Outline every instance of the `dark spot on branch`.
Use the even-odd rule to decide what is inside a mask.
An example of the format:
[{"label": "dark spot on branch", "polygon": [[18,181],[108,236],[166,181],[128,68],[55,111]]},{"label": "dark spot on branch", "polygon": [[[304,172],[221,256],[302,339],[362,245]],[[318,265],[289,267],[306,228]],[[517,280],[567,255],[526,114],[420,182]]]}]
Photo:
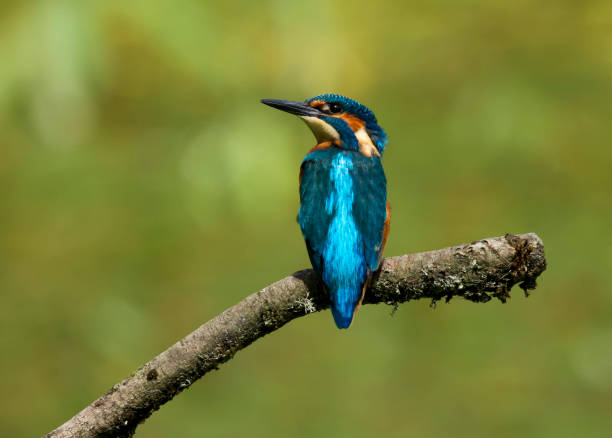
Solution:
[{"label": "dark spot on branch", "polygon": [[516,235],[506,234],[505,239],[516,251],[512,264],[513,273],[518,278],[522,277],[522,282],[518,285],[524,292],[526,297],[530,296],[529,291],[536,288],[536,279],[547,267],[542,245],[535,246],[531,246],[529,241]]}]

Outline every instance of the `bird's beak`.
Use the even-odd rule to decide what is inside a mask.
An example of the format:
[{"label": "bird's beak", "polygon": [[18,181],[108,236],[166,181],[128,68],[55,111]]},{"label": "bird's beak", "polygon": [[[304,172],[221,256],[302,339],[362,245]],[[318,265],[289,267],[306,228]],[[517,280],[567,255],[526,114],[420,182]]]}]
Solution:
[{"label": "bird's beak", "polygon": [[321,112],[315,108],[311,107],[307,104],[302,102],[298,102],[285,100],[269,99],[261,99],[261,102],[267,105],[272,107],[298,116],[307,117],[315,117],[321,115]]}]

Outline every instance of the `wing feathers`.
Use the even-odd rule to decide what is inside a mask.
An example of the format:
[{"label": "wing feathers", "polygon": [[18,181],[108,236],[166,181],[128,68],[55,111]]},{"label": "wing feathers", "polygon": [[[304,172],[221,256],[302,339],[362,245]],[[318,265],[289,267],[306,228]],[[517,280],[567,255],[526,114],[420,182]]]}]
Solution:
[{"label": "wing feathers", "polygon": [[378,269],[385,238],[386,221],[390,218],[386,204],[386,180],[379,157],[366,157],[357,152],[343,151],[334,147],[314,150],[303,160],[300,173],[300,210],[298,218],[313,267],[320,275],[330,296],[334,318],[340,328],[348,328],[362,299],[372,273]]}]

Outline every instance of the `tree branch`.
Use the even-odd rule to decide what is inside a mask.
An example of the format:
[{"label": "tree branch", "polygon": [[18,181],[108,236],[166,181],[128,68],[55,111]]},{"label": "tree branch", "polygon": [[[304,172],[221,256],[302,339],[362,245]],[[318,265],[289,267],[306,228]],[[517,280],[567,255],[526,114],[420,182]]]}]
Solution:
[{"label": "tree branch", "polygon": [[[246,347],[259,338],[308,313],[325,309],[329,306],[316,274],[311,270],[301,270],[251,295],[206,323],[140,368],[46,437],[131,437],[137,426],[161,406],[207,373],[233,357],[236,352]],[[428,298],[434,301],[460,296],[473,302],[485,302],[495,297],[505,302],[511,288],[518,283],[526,291],[535,288],[535,280],[546,268],[542,241],[535,233],[485,239],[472,243],[434,251],[388,258],[384,260],[365,297],[365,304],[384,303],[395,305],[415,299]]]}]

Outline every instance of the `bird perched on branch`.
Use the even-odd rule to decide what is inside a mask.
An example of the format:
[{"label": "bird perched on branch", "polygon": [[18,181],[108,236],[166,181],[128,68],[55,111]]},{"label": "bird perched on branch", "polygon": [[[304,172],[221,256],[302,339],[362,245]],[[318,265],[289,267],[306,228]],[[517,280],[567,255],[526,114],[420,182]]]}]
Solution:
[{"label": "bird perched on branch", "polygon": [[387,201],[386,180],[381,160],[387,141],[386,132],[378,125],[375,115],[366,107],[354,100],[335,94],[322,94],[301,102],[270,99],[262,99],[262,103],[300,117],[309,126],[317,140],[316,146],[312,148],[302,161],[300,172],[300,207],[298,219],[313,268],[320,276],[330,298],[333,317],[338,328],[349,328],[361,303],[373,273],[379,268],[390,225],[390,206]]}]

